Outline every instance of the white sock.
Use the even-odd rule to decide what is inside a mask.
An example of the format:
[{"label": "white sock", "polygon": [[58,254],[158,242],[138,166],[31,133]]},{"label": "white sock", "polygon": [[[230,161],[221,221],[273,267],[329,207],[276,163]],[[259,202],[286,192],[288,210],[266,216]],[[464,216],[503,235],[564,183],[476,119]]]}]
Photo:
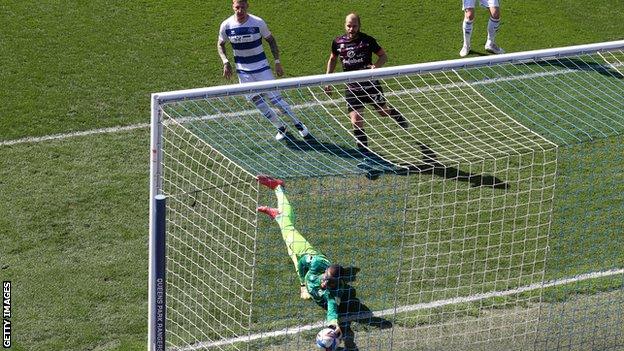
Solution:
[{"label": "white sock", "polygon": [[271,98],[271,103],[275,105],[278,109],[279,108],[282,113],[290,117],[292,121],[295,125],[297,125],[301,124],[301,121],[296,117],[291,108],[290,105],[279,96],[278,96]]},{"label": "white sock", "polygon": [[253,99],[253,101],[256,106],[269,121],[278,129],[284,126],[283,122],[279,119],[276,113],[271,109],[262,96],[258,96]]},{"label": "white sock", "polygon": [[473,21],[468,21],[464,19],[462,27],[463,31],[464,44],[462,44],[466,47],[470,47],[471,38],[473,26]]},{"label": "white sock", "polygon": [[488,23],[487,30],[488,32],[488,36],[487,40],[494,43],[495,41],[495,37],[500,24],[500,19],[494,19],[490,16]]}]

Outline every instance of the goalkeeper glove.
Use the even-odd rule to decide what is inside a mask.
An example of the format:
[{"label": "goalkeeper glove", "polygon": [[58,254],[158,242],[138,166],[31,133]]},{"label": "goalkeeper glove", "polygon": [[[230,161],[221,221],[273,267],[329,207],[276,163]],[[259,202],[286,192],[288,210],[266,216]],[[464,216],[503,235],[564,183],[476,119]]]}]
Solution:
[{"label": "goalkeeper glove", "polygon": [[311,298],[311,295],[308,293],[306,285],[305,284],[300,286],[300,295],[301,299],[307,300]]}]

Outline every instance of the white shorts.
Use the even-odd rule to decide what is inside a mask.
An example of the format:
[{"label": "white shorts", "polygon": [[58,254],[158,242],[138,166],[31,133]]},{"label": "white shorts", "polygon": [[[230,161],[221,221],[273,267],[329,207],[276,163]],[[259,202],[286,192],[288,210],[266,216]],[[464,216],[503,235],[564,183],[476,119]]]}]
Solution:
[{"label": "white shorts", "polygon": [[[479,0],[481,6],[489,8],[492,7],[499,7],[499,0]],[[463,6],[462,10],[466,10],[468,8],[475,8],[476,0],[463,0]]]},{"label": "white shorts", "polygon": [[[271,68],[263,71],[256,73],[251,73],[237,72],[240,84],[241,83],[256,82],[269,80],[273,80],[274,78]],[[276,97],[278,97],[281,95],[277,92],[270,92],[266,93],[261,94],[270,100]],[[245,96],[248,100],[252,100],[253,97],[260,94],[249,94]]]}]

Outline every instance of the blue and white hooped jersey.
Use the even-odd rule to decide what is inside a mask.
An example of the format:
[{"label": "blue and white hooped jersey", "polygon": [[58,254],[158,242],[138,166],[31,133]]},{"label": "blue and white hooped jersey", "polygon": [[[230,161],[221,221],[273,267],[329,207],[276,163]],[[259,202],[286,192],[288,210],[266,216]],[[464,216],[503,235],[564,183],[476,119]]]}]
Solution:
[{"label": "blue and white hooped jersey", "polygon": [[246,22],[242,23],[238,23],[235,14],[221,23],[219,34],[219,40],[225,42],[230,42],[232,45],[237,72],[251,74],[261,72],[270,69],[269,64],[262,45],[262,38],[266,38],[272,34],[262,18],[249,14]]}]

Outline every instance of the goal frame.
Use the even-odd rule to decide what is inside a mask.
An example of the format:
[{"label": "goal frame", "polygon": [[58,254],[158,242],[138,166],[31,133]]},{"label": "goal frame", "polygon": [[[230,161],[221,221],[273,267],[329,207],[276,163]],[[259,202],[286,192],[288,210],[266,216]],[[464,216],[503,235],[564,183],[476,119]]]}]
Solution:
[{"label": "goal frame", "polygon": [[[167,103],[186,100],[263,92],[278,89],[302,88],[316,85],[320,83],[329,84],[362,81],[400,75],[432,73],[443,71],[480,67],[508,63],[516,63],[553,58],[562,58],[574,55],[592,54],[624,49],[624,40],[538,50],[492,56],[486,56],[381,68],[373,70],[366,70],[325,74],[249,83],[224,85],[211,87],[154,93],[151,96],[151,118],[149,216],[148,332],[148,351],[165,350],[164,336],[165,332],[164,325],[166,306],[166,295],[163,287],[166,286],[164,266],[165,261],[164,238],[165,234],[164,201],[162,191],[162,143],[163,131],[162,127],[163,115],[161,106]],[[163,315],[158,315],[159,308]],[[158,322],[163,322],[160,329]],[[162,340],[160,344],[155,341]]]}]

